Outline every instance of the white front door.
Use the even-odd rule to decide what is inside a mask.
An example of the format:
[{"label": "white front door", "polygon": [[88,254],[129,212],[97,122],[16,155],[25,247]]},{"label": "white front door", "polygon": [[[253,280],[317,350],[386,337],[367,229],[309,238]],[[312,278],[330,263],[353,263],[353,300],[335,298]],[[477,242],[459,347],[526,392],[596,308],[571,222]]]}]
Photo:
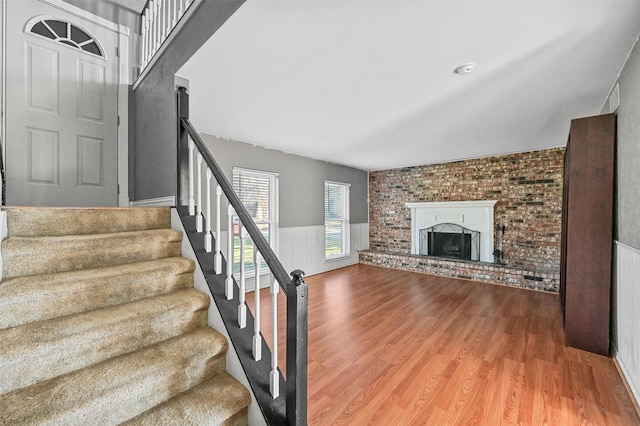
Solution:
[{"label": "white front door", "polygon": [[7,186],[6,205],[69,206],[117,206],[118,160],[118,59],[116,55],[119,34],[38,0],[8,0],[6,12],[6,157],[5,162]]}]

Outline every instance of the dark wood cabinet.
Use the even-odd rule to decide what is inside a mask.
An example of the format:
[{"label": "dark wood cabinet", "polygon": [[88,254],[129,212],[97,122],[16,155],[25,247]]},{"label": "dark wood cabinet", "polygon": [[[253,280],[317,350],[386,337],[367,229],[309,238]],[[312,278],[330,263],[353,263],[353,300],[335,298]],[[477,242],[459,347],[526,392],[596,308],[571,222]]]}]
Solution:
[{"label": "dark wood cabinet", "polygon": [[560,274],[560,300],[563,308],[566,345],[607,356],[609,351],[611,273],[612,261],[616,118],[614,114],[603,115],[572,120],[569,140],[565,154],[562,223],[561,267]]}]

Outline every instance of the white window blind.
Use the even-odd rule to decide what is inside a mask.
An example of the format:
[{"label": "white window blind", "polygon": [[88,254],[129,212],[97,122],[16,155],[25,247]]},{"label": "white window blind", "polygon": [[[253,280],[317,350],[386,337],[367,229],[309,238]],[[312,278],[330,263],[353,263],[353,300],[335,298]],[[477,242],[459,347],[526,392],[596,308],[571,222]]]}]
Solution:
[{"label": "white window blind", "polygon": [[[279,179],[278,174],[253,170],[233,168],[233,187],[250,215],[275,253],[278,254],[279,242]],[[238,236],[239,220],[236,216],[234,220],[234,273],[239,273],[240,267],[240,234]],[[253,257],[254,247],[252,240],[247,236],[245,240],[245,270],[249,276],[254,273]],[[263,260],[260,269],[266,272],[266,264]]]},{"label": "white window blind", "polygon": [[325,257],[327,260],[340,258],[349,256],[350,233],[349,224],[349,184],[325,181]]}]

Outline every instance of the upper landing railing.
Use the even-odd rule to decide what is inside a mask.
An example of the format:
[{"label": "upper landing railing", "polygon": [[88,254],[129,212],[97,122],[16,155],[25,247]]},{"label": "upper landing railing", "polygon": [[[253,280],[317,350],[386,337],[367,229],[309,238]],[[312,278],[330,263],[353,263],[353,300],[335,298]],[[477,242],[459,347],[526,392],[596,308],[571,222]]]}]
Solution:
[{"label": "upper landing railing", "polygon": [[141,16],[141,65],[140,72],[142,73],[174,29],[191,6],[199,0],[148,0]]},{"label": "upper landing railing", "polygon": [[[237,309],[233,306],[221,313],[258,402],[269,424],[307,425],[307,285],[303,279],[304,272],[298,270],[292,271],[291,279],[188,118],[188,93],[182,86],[178,91],[178,201],[181,206],[188,206],[188,215],[194,217],[196,230],[204,238],[204,252],[211,257],[216,280],[225,289],[212,288],[212,295],[220,294],[221,303],[237,303]],[[270,272],[275,279],[270,284],[272,319],[271,330],[270,366],[267,380],[255,366],[269,353],[268,348],[262,353],[263,341],[260,318],[260,278]],[[286,296],[286,372],[284,410],[280,393],[281,374],[278,365],[278,309],[277,296],[280,288]],[[255,292],[254,318],[249,315],[246,304],[245,241],[247,234],[253,243]],[[226,217],[226,262],[222,254],[221,221]],[[238,281],[234,275],[234,251],[238,251],[240,267]],[[221,204],[222,194],[228,200],[228,207],[224,213]],[[269,271],[260,271],[263,259]],[[235,246],[235,233],[239,238],[239,251]],[[247,329],[252,321],[253,331]],[[260,395],[270,395],[261,400]],[[239,227],[234,230],[237,219]]]}]

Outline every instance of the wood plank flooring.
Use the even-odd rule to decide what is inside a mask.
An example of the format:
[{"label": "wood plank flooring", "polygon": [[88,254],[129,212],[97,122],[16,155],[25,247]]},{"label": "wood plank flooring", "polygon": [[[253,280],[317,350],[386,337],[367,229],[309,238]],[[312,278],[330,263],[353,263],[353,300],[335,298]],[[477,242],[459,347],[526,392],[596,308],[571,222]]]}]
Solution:
[{"label": "wood plank flooring", "polygon": [[[559,303],[556,295],[363,265],[356,265],[306,278],[309,285],[309,383],[308,422],[312,425],[640,425],[640,420],[611,359],[571,348],[565,347]],[[271,342],[270,297],[268,290],[262,290],[261,320],[264,337]],[[279,335],[284,336],[285,299],[279,294]],[[280,366],[284,372],[285,345],[282,340],[279,345]],[[253,297],[248,294],[248,304],[253,310]]]}]

